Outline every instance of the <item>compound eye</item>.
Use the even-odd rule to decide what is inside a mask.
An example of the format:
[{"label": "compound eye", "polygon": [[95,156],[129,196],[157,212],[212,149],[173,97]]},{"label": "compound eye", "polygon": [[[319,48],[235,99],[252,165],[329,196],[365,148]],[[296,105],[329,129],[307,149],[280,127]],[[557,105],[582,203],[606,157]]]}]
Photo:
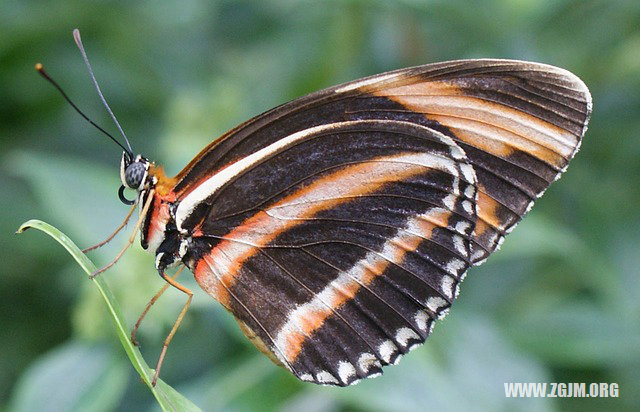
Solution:
[{"label": "compound eye", "polygon": [[145,165],[140,162],[135,162],[126,167],[125,174],[125,182],[128,187],[134,189],[138,190],[142,183],[146,173],[146,169]]}]

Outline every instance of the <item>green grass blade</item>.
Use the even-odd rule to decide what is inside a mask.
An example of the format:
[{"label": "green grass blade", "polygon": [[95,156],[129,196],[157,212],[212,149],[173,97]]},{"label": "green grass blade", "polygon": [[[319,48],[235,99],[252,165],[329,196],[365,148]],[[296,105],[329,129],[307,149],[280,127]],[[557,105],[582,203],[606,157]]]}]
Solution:
[{"label": "green grass blade", "polygon": [[[119,306],[113,294],[102,277],[98,276],[92,280],[98,289],[104,300],[115,327],[119,339],[131,363],[154,396],[161,408],[165,411],[200,411],[200,409],[185,397],[166,383],[159,379],[155,388],[150,384],[153,376],[153,371],[144,360],[138,348],[131,343],[130,336]],[[44,232],[53,238],[65,248],[88,276],[95,271],[96,267],[78,247],[64,234],[53,226],[38,220],[29,220],[20,226],[16,233],[21,233],[30,228],[34,228]]]}]

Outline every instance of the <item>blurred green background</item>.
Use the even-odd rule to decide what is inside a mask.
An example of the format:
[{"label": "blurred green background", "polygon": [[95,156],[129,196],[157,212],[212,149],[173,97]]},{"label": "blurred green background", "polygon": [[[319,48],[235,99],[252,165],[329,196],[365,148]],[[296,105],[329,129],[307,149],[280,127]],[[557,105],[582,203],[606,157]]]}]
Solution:
[{"label": "blurred green background", "polygon": [[[539,61],[570,69],[584,80],[593,93],[594,113],[582,149],[563,178],[548,191],[503,246],[485,265],[471,270],[451,314],[437,326],[429,342],[380,377],[343,390],[302,384],[261,355],[241,334],[231,316],[200,290],[168,353],[162,377],[205,410],[365,411],[370,410],[640,410],[640,93],[640,1],[618,1],[292,1],[57,1],[0,1],[0,136],[1,140],[0,201],[0,410],[155,410],[154,401],[125,358],[97,292],[63,249],[39,231],[16,236],[12,234],[25,219],[41,218],[61,229],[82,247],[103,239],[121,220],[128,209],[117,200],[119,149],[86,124],[32,68],[39,60],[92,118],[114,131],[97,98],[70,33],[78,26],[101,86],[136,150],[164,165],[174,175],[205,145],[229,128],[280,103],[327,86],[392,69],[458,58],[499,57]],[[131,325],[162,282],[153,269],[153,259],[136,244],[123,260],[105,274]],[[617,382],[621,386],[619,399],[505,399],[503,382]],[[143,354],[153,366],[165,336],[185,299],[181,293],[168,291],[139,329]],[[107,263],[125,241],[122,235],[110,245],[90,255],[98,266]],[[189,275],[182,275],[188,286],[198,289]]]}]

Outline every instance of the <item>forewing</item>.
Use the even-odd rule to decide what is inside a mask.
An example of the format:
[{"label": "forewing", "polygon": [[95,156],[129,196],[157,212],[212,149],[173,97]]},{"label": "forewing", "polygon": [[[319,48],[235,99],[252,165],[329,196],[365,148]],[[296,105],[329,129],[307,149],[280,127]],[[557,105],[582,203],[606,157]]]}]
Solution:
[{"label": "forewing", "polygon": [[[477,202],[479,219],[473,238],[473,262],[480,262],[496,249],[505,234],[512,230],[533,203],[560,174],[579,148],[591,110],[591,97],[583,82],[568,71],[544,64],[516,61],[483,59],[446,62],[395,71],[355,81],[318,92],[290,102],[253,119],[229,132],[206,148],[178,176],[179,182],[175,190],[184,197],[201,183],[223,168],[289,135],[318,125],[351,120],[373,119],[406,121],[432,128],[452,138],[465,152],[477,176],[479,189]],[[195,224],[193,220],[185,222],[186,229]]]}]

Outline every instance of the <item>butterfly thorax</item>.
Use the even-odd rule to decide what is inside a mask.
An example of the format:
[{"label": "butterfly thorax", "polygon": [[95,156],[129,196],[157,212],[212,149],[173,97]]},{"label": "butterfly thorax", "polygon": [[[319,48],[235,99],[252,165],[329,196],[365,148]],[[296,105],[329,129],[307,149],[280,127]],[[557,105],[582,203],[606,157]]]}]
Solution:
[{"label": "butterfly thorax", "polygon": [[[166,176],[162,167],[140,155],[134,157],[127,153],[123,153],[120,171],[122,186],[137,191],[137,202],[142,219],[141,228],[141,243],[143,248],[157,255],[164,252],[162,266],[169,266],[179,257],[178,250],[182,239],[176,230],[172,210],[175,199],[172,189],[176,180]],[[134,203],[122,197],[122,201],[126,203]]]}]

